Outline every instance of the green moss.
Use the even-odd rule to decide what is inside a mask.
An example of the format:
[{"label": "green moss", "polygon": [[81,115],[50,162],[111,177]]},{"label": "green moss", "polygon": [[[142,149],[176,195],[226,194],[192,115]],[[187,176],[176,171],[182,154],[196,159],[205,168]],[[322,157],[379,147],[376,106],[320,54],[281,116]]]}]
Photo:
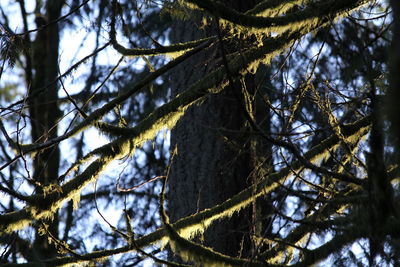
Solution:
[{"label": "green moss", "polygon": [[[212,208],[204,210],[198,213],[180,220],[174,224],[174,227],[181,237],[187,239],[191,239],[196,235],[205,231],[207,227],[216,221],[228,217],[232,216],[233,213],[238,211],[252,203],[255,199],[272,191],[285,181],[288,177],[292,175],[292,170],[298,171],[304,166],[298,161],[291,163],[291,167],[285,168],[278,172],[272,174],[267,177],[258,184],[251,186],[238,194],[227,200],[223,203]],[[311,149],[309,152],[305,153],[304,158],[312,162],[317,161],[320,157],[325,157],[328,150],[333,150],[338,147],[340,141],[336,136],[332,136]],[[346,138],[354,138],[354,136],[363,136],[367,134],[369,129],[370,119],[367,117],[353,124],[344,126],[343,129],[343,133]]]},{"label": "green moss", "polygon": [[[240,28],[240,30],[245,31],[259,32],[261,30],[268,33],[283,33],[288,31],[293,32],[300,30],[308,31],[313,30],[329,21],[343,16],[349,12],[360,7],[370,1],[366,0],[358,0],[350,1],[346,0],[324,1],[311,4],[302,10],[281,16],[269,17],[262,17],[241,13],[224,5],[224,4],[210,0],[188,0],[188,1],[209,12],[222,20],[225,25],[230,24],[232,28]],[[278,12],[279,8],[284,6],[279,4],[274,6],[277,9],[265,9],[270,14]],[[288,10],[291,6],[287,6]]]},{"label": "green moss", "polygon": [[[32,221],[32,219],[24,214],[26,212],[13,212],[15,213],[11,213],[7,214],[10,219],[10,223],[2,224],[0,227],[0,233],[11,233],[18,230],[26,228]],[[19,218],[21,217],[20,215],[21,213],[25,216],[23,218]]]},{"label": "green moss", "polygon": [[207,37],[207,38],[191,41],[183,43],[179,43],[168,46],[164,46],[157,48],[152,49],[132,48],[126,48],[115,41],[112,46],[122,55],[133,57],[144,56],[150,56],[165,55],[172,58],[175,58],[184,54],[189,50],[194,48],[205,42],[215,39],[215,37]]},{"label": "green moss", "polygon": [[[250,261],[228,256],[215,251],[212,249],[188,240],[184,238],[179,234],[175,230],[171,224],[168,216],[164,208],[164,204],[166,187],[166,178],[163,185],[162,191],[160,195],[160,216],[165,227],[168,238],[169,244],[173,252],[177,253],[183,260],[187,261],[191,261],[196,263],[196,265],[209,266],[244,266],[250,263]],[[251,261],[252,266],[264,266],[264,264],[255,260]]]},{"label": "green moss", "polygon": [[312,2],[312,0],[267,0],[269,1],[264,1],[258,4],[252,9],[246,12],[245,14],[250,15],[254,15],[264,17],[274,17],[285,13],[297,5],[302,4],[304,5],[310,2]]}]

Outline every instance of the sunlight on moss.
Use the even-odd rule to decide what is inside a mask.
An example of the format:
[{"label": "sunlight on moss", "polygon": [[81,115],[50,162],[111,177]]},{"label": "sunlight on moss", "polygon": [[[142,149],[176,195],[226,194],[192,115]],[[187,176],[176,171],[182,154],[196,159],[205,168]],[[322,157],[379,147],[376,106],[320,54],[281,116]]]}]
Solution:
[{"label": "sunlight on moss", "polygon": [[[33,221],[29,218],[25,218],[6,224],[5,227],[3,225],[0,229],[0,233],[11,233],[18,230],[23,229],[30,225],[30,223]],[[7,214],[9,215],[13,215],[18,213],[16,212],[12,213]]]},{"label": "sunlight on moss", "polygon": [[273,1],[264,1],[262,2],[246,13],[249,14],[262,17],[273,17],[285,13],[295,6],[301,4],[306,4],[313,0],[290,0],[288,1],[280,0],[274,2],[280,2],[271,8],[271,2]]},{"label": "sunlight on moss", "polygon": [[164,53],[166,57],[171,59],[173,60],[184,54],[191,49],[189,48],[187,49],[183,49],[179,51],[171,52]]},{"label": "sunlight on moss", "polygon": [[80,192],[75,194],[74,194],[71,199],[72,199],[73,205],[73,210],[77,210],[79,208],[80,196],[81,196]]},{"label": "sunlight on moss", "polygon": [[134,138],[134,146],[137,147],[142,146],[145,142],[153,140],[160,131],[165,130],[170,130],[175,126],[179,119],[183,116],[186,109],[187,109],[187,105],[186,107],[180,108],[175,112],[171,112],[171,113],[164,116],[161,116],[158,120],[154,122],[149,129],[141,133],[141,134]]},{"label": "sunlight on moss", "polygon": [[[271,174],[259,183],[248,188],[223,203],[212,208],[203,210],[199,213],[195,214],[184,219],[187,223],[184,223],[176,230],[182,238],[190,240],[197,235],[202,233],[215,221],[230,217],[236,212],[247,206],[260,196],[267,194],[276,188],[285,181],[288,177],[292,175],[292,171],[297,172],[302,168],[302,164],[296,160],[290,167],[285,168],[278,172]],[[333,151],[339,147],[340,139],[334,136],[320,143],[304,155],[305,158],[311,162],[321,161],[321,159],[325,159],[331,154],[326,152],[330,150]],[[367,134],[369,130],[369,118],[365,118],[355,123],[347,126],[344,133],[347,140],[355,140],[361,138]],[[164,236],[162,241],[164,247],[170,240]],[[176,224],[180,224],[179,220]]]}]

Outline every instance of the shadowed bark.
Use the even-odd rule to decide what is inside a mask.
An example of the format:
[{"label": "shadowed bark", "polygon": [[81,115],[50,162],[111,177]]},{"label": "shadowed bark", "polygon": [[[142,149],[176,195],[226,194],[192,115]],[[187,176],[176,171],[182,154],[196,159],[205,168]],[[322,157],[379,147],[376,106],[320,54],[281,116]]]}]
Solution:
[{"label": "shadowed bark", "polygon": [[[40,143],[57,137],[57,124],[60,116],[60,112],[57,101],[58,97],[58,84],[56,81],[59,70],[58,66],[59,44],[59,28],[57,23],[50,23],[57,19],[60,15],[61,10],[64,0],[58,0],[56,1],[48,1],[46,5],[46,12],[43,16],[38,14],[35,21],[37,27],[40,28],[32,45],[33,78],[29,90],[30,101],[29,102],[29,109],[31,125],[31,131],[32,141]],[[51,147],[41,151],[34,157],[34,167],[33,179],[37,186],[36,191],[42,193],[45,186],[56,183],[58,177],[60,157],[60,152],[57,144]],[[36,226],[36,235],[34,245],[34,250],[40,259],[57,256],[57,252],[54,246],[49,244],[48,239],[43,233],[39,233],[39,228],[43,227],[39,221]],[[56,237],[58,236],[58,216],[56,212],[52,220],[44,220],[42,223],[49,226],[48,230]]]},{"label": "shadowed bark", "polygon": [[[255,171],[257,153],[265,153],[269,149],[264,146],[265,150],[256,152],[260,149],[254,138],[243,132],[250,129],[244,112],[254,113],[254,102],[243,96],[254,96],[256,84],[255,75],[249,74],[241,79],[232,83],[221,93],[207,97],[203,102],[188,109],[183,117],[172,131],[172,150],[177,149],[177,153],[173,158],[171,173],[169,180],[169,210],[173,221],[221,203],[247,187],[255,181],[257,175]],[[217,251],[233,256],[250,256],[252,249],[251,235],[255,234],[256,227],[259,233],[263,231],[262,227],[255,226],[255,220],[261,219],[260,209],[269,206],[260,200],[261,208],[247,208],[227,219],[218,222],[204,233],[204,244],[212,247]],[[247,40],[225,42],[223,47],[219,46],[209,50],[181,65],[170,79],[173,89],[173,95],[177,95],[198,80],[205,76],[208,71],[217,65],[223,64],[221,58],[223,53],[238,51],[247,42],[252,42],[251,38]],[[213,34],[218,35],[215,19],[200,31],[201,20],[176,21],[171,38],[174,42],[179,42],[193,40]],[[253,1],[232,1],[232,5],[238,10],[243,12],[254,6]],[[251,110],[245,111],[245,106],[250,106]],[[269,125],[263,125],[268,129]]]}]

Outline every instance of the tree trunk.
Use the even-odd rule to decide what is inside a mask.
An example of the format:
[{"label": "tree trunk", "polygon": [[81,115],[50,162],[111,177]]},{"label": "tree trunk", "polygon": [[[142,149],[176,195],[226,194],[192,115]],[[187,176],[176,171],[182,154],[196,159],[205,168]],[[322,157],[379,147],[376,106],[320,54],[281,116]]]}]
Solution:
[{"label": "tree trunk", "polygon": [[[398,101],[400,98],[400,78],[398,74],[398,71],[400,67],[400,23],[398,19],[394,19],[392,47],[390,51],[390,84],[387,96],[387,107],[389,118],[392,124],[391,126],[393,137],[397,143],[395,144],[400,145],[400,107]],[[400,5],[398,1],[392,0],[390,1],[393,12],[393,17],[395,18],[400,15]]]},{"label": "tree trunk", "polygon": [[[230,85],[217,95],[211,95],[202,103],[187,110],[184,116],[172,131],[171,150],[177,149],[177,153],[172,159],[172,164],[169,182],[168,204],[170,216],[173,221],[196,212],[223,202],[253,183],[257,177],[256,166],[257,156],[260,146],[246,131],[250,130],[245,114],[245,106],[253,105],[246,110],[254,115],[254,101],[245,101],[243,96],[247,95],[246,99],[252,99],[255,92],[255,75],[248,75],[241,80]],[[219,222],[212,226],[204,233],[204,244],[213,248],[219,252],[233,256],[249,257],[253,251],[251,235],[265,230],[260,227],[256,226],[256,221],[262,218],[259,213],[262,209],[255,206],[233,215],[230,219]],[[206,52],[188,61],[183,65],[178,67],[171,79],[173,95],[178,94],[203,77],[211,68],[215,67],[215,59],[220,59],[222,54],[219,47],[214,50]],[[201,32],[196,22],[201,20],[192,20],[192,22],[184,21],[177,21],[171,36],[172,42],[181,42],[195,39],[212,33],[216,35],[216,30],[207,29]],[[252,6],[252,1],[236,1],[237,8],[242,11],[248,9]],[[239,43],[225,44],[227,54],[239,49]],[[211,28],[216,28],[214,19]],[[269,121],[268,115],[264,123]],[[263,210],[268,206],[264,205]]]},{"label": "tree trunk", "polygon": [[[57,137],[57,125],[60,113],[57,101],[58,97],[58,84],[56,80],[59,70],[58,66],[59,42],[59,29],[57,23],[47,23],[55,21],[60,15],[62,6],[64,1],[59,0],[55,1],[47,1],[46,6],[46,14],[42,16],[38,15],[35,21],[39,30],[32,45],[32,60],[33,72],[32,83],[29,89],[29,106],[32,142],[42,142]],[[33,179],[37,185],[36,190],[41,193],[45,187],[51,184],[57,184],[57,180],[59,168],[60,154],[58,146],[53,146],[37,154],[33,161],[34,168]],[[57,256],[57,251],[54,246],[49,244],[47,236],[39,234],[39,229],[44,225],[48,225],[48,230],[53,236],[58,237],[58,217],[56,213],[53,219],[44,221],[35,226],[37,228],[34,246],[35,256],[41,259]]]}]

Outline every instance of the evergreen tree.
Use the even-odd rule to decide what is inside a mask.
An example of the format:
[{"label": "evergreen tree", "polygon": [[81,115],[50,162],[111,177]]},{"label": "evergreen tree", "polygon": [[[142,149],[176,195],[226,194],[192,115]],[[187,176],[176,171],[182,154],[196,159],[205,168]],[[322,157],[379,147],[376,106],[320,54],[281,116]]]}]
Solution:
[{"label": "evergreen tree", "polygon": [[[165,265],[268,266],[309,266],[321,262],[336,265],[398,265],[398,152],[396,120],[396,58],[389,64],[388,47],[393,39],[392,54],[397,55],[397,24],[392,25],[391,9],[385,2],[361,0],[311,1],[286,0],[246,1],[189,0],[183,1],[101,1],[35,1],[35,8],[22,1],[1,5],[1,51],[1,185],[0,242],[4,248],[1,253],[1,263],[6,265],[46,265],[53,266],[91,262],[109,266],[140,265],[145,258]],[[77,58],[71,51],[72,43],[64,44],[66,38],[80,39],[85,34]],[[15,27],[18,13],[23,27]],[[174,255],[167,256],[166,245]],[[171,129],[171,147],[167,139]]]}]

